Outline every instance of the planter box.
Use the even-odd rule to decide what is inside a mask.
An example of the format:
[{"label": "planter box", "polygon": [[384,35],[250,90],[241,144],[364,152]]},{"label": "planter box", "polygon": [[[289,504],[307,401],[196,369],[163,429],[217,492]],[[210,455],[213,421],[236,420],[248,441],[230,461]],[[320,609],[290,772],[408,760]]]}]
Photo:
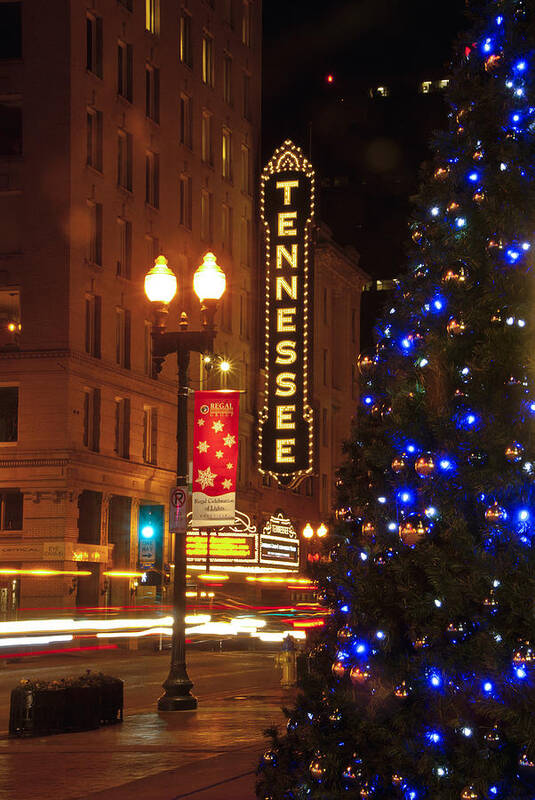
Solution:
[{"label": "planter box", "polygon": [[49,684],[26,682],[12,690],[9,727],[9,736],[41,736],[65,732],[83,731],[97,728],[102,725],[113,724],[123,720],[123,681],[107,676],[84,676],[76,681],[65,681]]}]

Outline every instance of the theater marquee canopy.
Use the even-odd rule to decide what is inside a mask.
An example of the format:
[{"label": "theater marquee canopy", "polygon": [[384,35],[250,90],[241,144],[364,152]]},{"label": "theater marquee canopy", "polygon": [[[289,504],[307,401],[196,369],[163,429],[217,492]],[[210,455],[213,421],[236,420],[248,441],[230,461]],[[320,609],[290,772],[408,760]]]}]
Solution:
[{"label": "theater marquee canopy", "polygon": [[314,171],[300,149],[287,139],[275,153],[264,169],[261,181],[261,213],[265,231],[265,382],[264,405],[259,422],[259,470],[270,474],[281,484],[295,486],[313,470],[313,412],[309,402],[309,369],[312,340],[311,317],[313,265],[311,246],[312,227],[314,214]]}]

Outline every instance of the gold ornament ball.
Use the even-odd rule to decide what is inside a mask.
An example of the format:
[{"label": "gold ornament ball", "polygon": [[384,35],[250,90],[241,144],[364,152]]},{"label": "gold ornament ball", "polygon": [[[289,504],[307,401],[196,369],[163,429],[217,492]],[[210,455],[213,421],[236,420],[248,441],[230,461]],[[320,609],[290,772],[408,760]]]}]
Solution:
[{"label": "gold ornament ball", "polygon": [[524,753],[520,758],[518,763],[520,767],[529,768],[531,769],[535,767],[535,763],[532,761],[530,759],[526,753]]},{"label": "gold ornament ball", "polygon": [[350,678],[353,685],[363,685],[369,680],[370,676],[369,667],[361,667],[356,665],[351,668],[350,673]]},{"label": "gold ornament ball", "polygon": [[505,509],[495,502],[485,510],[485,518],[489,523],[494,523],[500,522],[505,520],[507,516]]},{"label": "gold ornament ball", "polygon": [[392,471],[396,474],[401,473],[407,466],[407,461],[403,456],[399,456],[394,458],[391,465]]},{"label": "gold ornament ball", "polygon": [[360,790],[360,797],[364,800],[367,798],[371,797],[373,794],[373,790],[371,786],[370,787],[368,783],[365,783]]},{"label": "gold ornament ball", "polygon": [[431,453],[427,453],[420,456],[416,461],[414,467],[416,472],[419,477],[424,478],[429,477],[434,474],[436,465],[433,457]]},{"label": "gold ornament ball", "polygon": [[487,248],[489,251],[497,249],[503,249],[504,245],[503,240],[501,239],[491,239],[487,244]]},{"label": "gold ornament ball", "polygon": [[499,64],[502,58],[501,54],[493,54],[486,59],[485,64],[485,71],[490,72],[496,68]]},{"label": "gold ornament ball", "polygon": [[512,442],[505,450],[505,457],[509,462],[514,463],[520,461],[524,452],[524,448],[521,444],[517,442]]},{"label": "gold ornament ball", "polygon": [[535,654],[529,642],[526,641],[519,644],[515,650],[513,657],[513,662],[517,664],[524,663],[532,663],[535,659]]},{"label": "gold ornament ball", "polygon": [[434,174],[434,178],[438,180],[444,180],[448,177],[449,171],[450,170],[447,168],[440,167],[435,170]]},{"label": "gold ornament ball", "polygon": [[342,774],[343,779],[347,781],[354,781],[358,780],[359,776],[355,771],[352,765],[348,765]]},{"label": "gold ornament ball", "polygon": [[347,625],[338,630],[337,635],[338,639],[343,640],[348,640],[352,638],[353,634],[352,629],[348,626]]},{"label": "gold ornament ball", "polygon": [[375,534],[375,527],[374,523],[370,521],[367,521],[363,523],[362,527],[362,531],[363,535],[370,537],[374,536]]},{"label": "gold ornament ball", "polygon": [[343,678],[346,673],[346,667],[343,662],[339,661],[335,661],[332,666],[332,672],[335,677],[339,679]]},{"label": "gold ornament ball", "polygon": [[319,760],[315,760],[310,763],[309,768],[310,773],[312,777],[318,780],[323,777],[325,771]]},{"label": "gold ornament ball", "polygon": [[485,193],[481,191],[478,191],[474,193],[473,198],[474,202],[478,203],[478,204],[483,202],[487,198],[486,197]]},{"label": "gold ornament ball", "polygon": [[395,696],[399,698],[407,698],[409,694],[410,689],[407,685],[405,681],[404,681],[396,687],[394,691]]},{"label": "gold ornament ball", "polygon": [[455,336],[460,335],[464,333],[466,329],[466,325],[463,320],[451,317],[447,324],[447,331],[450,336]]},{"label": "gold ornament ball", "polygon": [[418,514],[411,514],[399,525],[399,535],[402,542],[406,545],[411,546],[415,545],[424,539],[428,534],[430,530],[428,519]]},{"label": "gold ornament ball", "polygon": [[415,230],[412,234],[412,238],[415,243],[420,243],[423,237],[423,233],[419,230]]},{"label": "gold ornament ball", "polygon": [[364,377],[368,377],[373,371],[376,365],[376,359],[369,354],[365,353],[361,353],[357,359],[357,367],[360,374]]},{"label": "gold ornament ball", "polygon": [[459,203],[453,201],[448,204],[447,209],[448,212],[452,213],[458,210],[460,207]]},{"label": "gold ornament ball", "polygon": [[473,786],[468,786],[463,789],[460,796],[462,800],[479,800],[479,795]]},{"label": "gold ornament ball", "polygon": [[399,774],[395,774],[393,775],[392,776],[392,782],[393,786],[397,787],[402,785],[403,783],[403,778]]},{"label": "gold ornament ball", "polygon": [[460,265],[456,265],[455,267],[446,269],[447,270],[443,273],[442,280],[445,283],[453,283],[461,285],[467,282],[467,272],[465,268]]}]

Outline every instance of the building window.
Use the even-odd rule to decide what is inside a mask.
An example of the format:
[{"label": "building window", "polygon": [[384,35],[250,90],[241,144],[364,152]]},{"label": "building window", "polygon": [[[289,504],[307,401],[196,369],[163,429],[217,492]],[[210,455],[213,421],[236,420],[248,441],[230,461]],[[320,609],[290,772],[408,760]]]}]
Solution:
[{"label": "building window", "polygon": [[240,294],[239,325],[239,336],[244,339],[249,339],[250,332],[249,329],[249,319],[250,297],[249,293],[243,292]]},{"label": "building window", "polygon": [[120,41],[118,43],[118,63],[117,86],[118,95],[130,102],[133,100],[133,46]]},{"label": "building window", "polygon": [[158,425],[158,410],[154,407],[145,407],[143,417],[143,462],[155,465],[157,462],[157,447]]},{"label": "building window", "polygon": [[326,387],[328,384],[328,352],[325,348],[323,351],[323,383]]},{"label": "building window", "polygon": [[389,88],[385,86],[378,86],[370,89],[369,94],[372,99],[377,98],[385,98],[389,96]]},{"label": "building window", "polygon": [[23,493],[19,490],[4,490],[0,492],[0,530],[4,531],[17,530],[22,530],[23,526]]},{"label": "building window", "polygon": [[155,35],[159,35],[160,17],[160,0],[145,0],[145,29],[149,32]]},{"label": "building window", "polygon": [[242,7],[242,44],[251,47],[251,3],[247,0],[243,0]]},{"label": "building window", "polygon": [[85,352],[94,357],[101,358],[101,297],[97,295],[88,295],[85,299]]},{"label": "building window", "polygon": [[133,158],[133,138],[131,134],[119,129],[118,134],[118,153],[117,180],[119,186],[129,191],[132,191],[132,178],[133,168],[132,164]]},{"label": "building window", "polygon": [[192,121],[193,117],[192,110],[192,98],[188,95],[182,94],[180,98],[180,106],[179,110],[180,114],[179,125],[179,142],[191,149],[193,141],[192,130]]},{"label": "building window", "polygon": [[145,71],[146,105],[146,117],[159,124],[160,118],[160,69],[146,63]]},{"label": "building window", "polygon": [[18,420],[19,390],[19,386],[0,386],[0,443],[12,443],[18,441]]},{"label": "building window", "polygon": [[129,459],[130,439],[130,400],[125,398],[115,398],[115,424],[114,447],[114,451],[119,457]]},{"label": "building window", "polygon": [[211,165],[213,164],[213,116],[211,112],[205,110],[202,112],[201,127],[201,157],[202,161]]},{"label": "building window", "polygon": [[10,349],[17,345],[21,327],[20,291],[11,287],[0,287],[0,348],[7,347]]},{"label": "building window", "polygon": [[422,81],[420,85],[420,92],[426,94],[431,92],[432,86],[432,81]]},{"label": "building window", "polygon": [[86,164],[99,171],[102,171],[103,135],[102,112],[89,107],[86,114],[87,151]]},{"label": "building window", "polygon": [[214,41],[212,36],[204,32],[202,40],[202,82],[213,88],[214,84]]},{"label": "building window", "polygon": [[211,242],[213,237],[213,193],[203,189],[201,192],[201,239],[206,242]]},{"label": "building window", "polygon": [[304,490],[305,496],[310,497],[314,496],[313,495],[313,481],[311,477],[307,477],[304,482]]},{"label": "building window", "polygon": [[179,179],[179,223],[191,231],[192,228],[192,180],[191,176],[181,175]]},{"label": "building window", "polygon": [[87,14],[86,19],[86,69],[102,79],[103,75],[102,68],[102,49],[103,37],[102,18],[92,14]]},{"label": "building window", "polygon": [[242,145],[241,150],[241,191],[249,195],[251,192],[250,169],[250,150],[246,145]]},{"label": "building window", "polygon": [[247,217],[243,216],[240,222],[240,254],[241,264],[245,266],[250,266],[251,242],[251,222]]},{"label": "building window", "polygon": [[324,408],[322,411],[322,446],[328,446],[328,411]]},{"label": "building window", "polygon": [[147,203],[155,208],[159,208],[159,154],[150,152],[146,153],[146,194],[145,198]]},{"label": "building window", "polygon": [[159,241],[158,237],[150,235],[145,236],[146,244],[146,251],[147,255],[146,262],[149,264],[153,264],[155,260],[160,254]]},{"label": "building window", "polygon": [[251,77],[248,73],[244,72],[243,75],[242,108],[242,115],[246,120],[251,121],[251,98],[250,93],[251,81]]},{"label": "building window", "polygon": [[22,107],[21,100],[4,98],[0,103],[0,156],[21,156],[23,151],[23,128]]},{"label": "building window", "polygon": [[272,479],[270,474],[268,473],[263,473],[262,478],[262,485],[265,487],[271,487],[272,483]]},{"label": "building window", "polygon": [[100,412],[101,398],[99,389],[95,389],[85,388],[84,393],[83,432],[83,445],[93,452],[99,452],[100,432]]},{"label": "building window", "polygon": [[324,287],[323,292],[323,322],[328,325],[328,289]]},{"label": "building window", "polygon": [[131,264],[132,242],[132,226],[131,222],[123,218],[117,218],[118,244],[118,257],[116,265],[116,275],[128,279],[131,277]]},{"label": "building window", "polygon": [[88,205],[89,217],[89,241],[88,256],[89,262],[102,267],[103,235],[103,209],[101,203],[90,202]]},{"label": "building window", "polygon": [[116,363],[120,366],[126,369],[130,368],[131,315],[131,311],[121,308],[116,308]]},{"label": "building window", "polygon": [[179,58],[182,63],[191,68],[193,63],[192,52],[191,16],[187,13],[183,12],[180,17],[179,24]]},{"label": "building window", "polygon": [[227,128],[223,128],[222,135],[222,177],[228,180],[232,180],[232,132]]},{"label": "building window", "polygon": [[144,374],[148,376],[152,376],[152,322],[145,320],[144,325]]},{"label": "building window", "polygon": [[234,0],[223,0],[223,18],[225,23],[230,26],[231,29],[234,29]]},{"label": "building window", "polygon": [[324,513],[328,511],[328,480],[326,474],[322,474],[321,495],[321,512]]},{"label": "building window", "polygon": [[232,295],[230,287],[227,287],[227,289],[220,301],[220,323],[222,329],[228,332],[232,332]]},{"label": "building window", "polygon": [[222,249],[229,254],[232,254],[233,217],[232,207],[226,203],[222,203]]},{"label": "building window", "polygon": [[0,3],[0,59],[20,59],[22,56],[22,2],[7,2],[5,3]]},{"label": "building window", "polygon": [[223,98],[226,103],[230,105],[232,104],[232,57],[225,53],[223,61]]}]

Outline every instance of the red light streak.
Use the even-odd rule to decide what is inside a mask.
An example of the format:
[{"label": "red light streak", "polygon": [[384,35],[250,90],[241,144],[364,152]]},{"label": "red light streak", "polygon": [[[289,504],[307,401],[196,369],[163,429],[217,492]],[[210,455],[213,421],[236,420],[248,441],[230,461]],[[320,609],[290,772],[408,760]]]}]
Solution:
[{"label": "red light streak", "polygon": [[73,652],[89,651],[114,650],[118,649],[118,645],[109,645],[63,648],[23,652],[19,651],[11,653],[0,653],[0,660],[33,656],[68,653]]},{"label": "red light streak", "polygon": [[301,628],[305,629],[321,627],[325,625],[325,621],[322,619],[315,619],[311,620],[293,620],[292,624],[294,628]]}]

